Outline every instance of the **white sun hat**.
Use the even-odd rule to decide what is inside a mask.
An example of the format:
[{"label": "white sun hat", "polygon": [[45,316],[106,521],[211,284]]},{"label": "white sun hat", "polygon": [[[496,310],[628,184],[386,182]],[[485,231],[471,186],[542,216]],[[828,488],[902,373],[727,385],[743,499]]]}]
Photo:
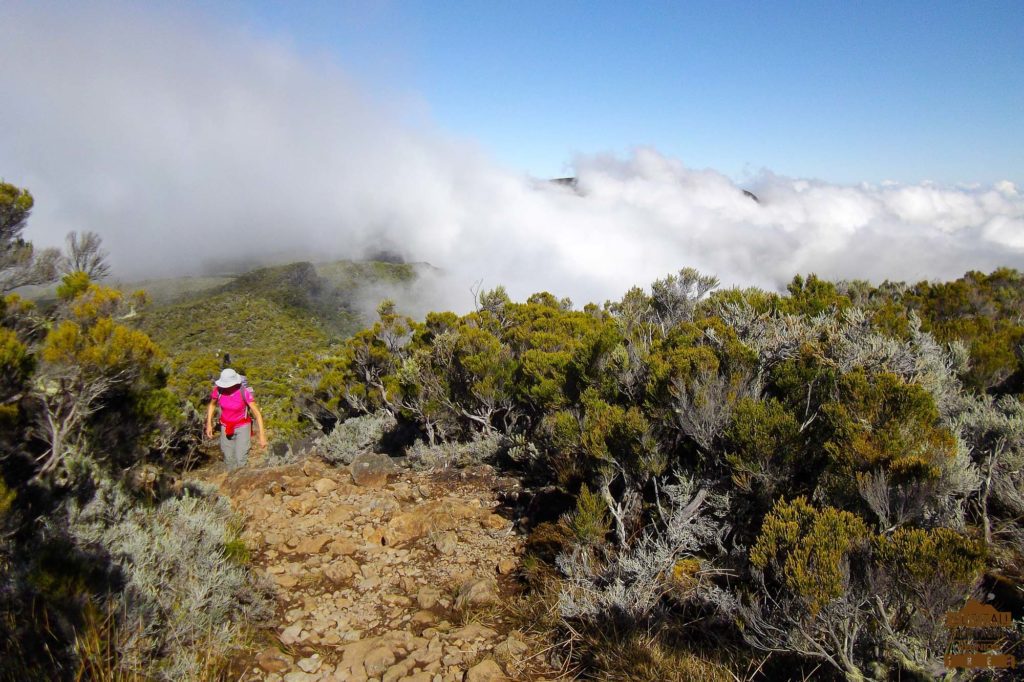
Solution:
[{"label": "white sun hat", "polygon": [[241,384],[243,378],[233,369],[229,368],[223,370],[219,378],[214,382],[218,387],[227,388]]}]

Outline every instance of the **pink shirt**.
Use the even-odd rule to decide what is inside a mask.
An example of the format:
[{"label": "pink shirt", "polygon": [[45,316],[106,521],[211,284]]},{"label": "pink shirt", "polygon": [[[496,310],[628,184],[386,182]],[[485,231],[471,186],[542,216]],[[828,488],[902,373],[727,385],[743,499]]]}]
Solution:
[{"label": "pink shirt", "polygon": [[[211,399],[217,401],[221,409],[220,422],[226,424],[237,424],[247,422],[246,411],[246,405],[255,401],[251,388],[241,388],[221,389],[214,387],[211,392]],[[243,401],[243,390],[245,395]]]}]

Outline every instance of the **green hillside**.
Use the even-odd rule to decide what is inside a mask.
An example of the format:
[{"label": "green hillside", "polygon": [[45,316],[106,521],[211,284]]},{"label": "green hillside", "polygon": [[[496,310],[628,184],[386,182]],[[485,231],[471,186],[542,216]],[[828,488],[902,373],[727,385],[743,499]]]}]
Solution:
[{"label": "green hillside", "polygon": [[283,438],[294,434],[299,426],[292,399],[303,368],[316,351],[327,344],[327,336],[311,318],[300,316],[272,301],[250,294],[222,293],[204,299],[155,308],[145,314],[140,326],[170,355],[169,387],[178,395],[188,398],[200,410],[208,395],[212,381],[220,371],[223,356],[229,352],[236,366],[245,373],[256,390],[272,438]]},{"label": "green hillside", "polygon": [[145,291],[152,304],[161,305],[171,303],[187,297],[192,297],[228,284],[236,278],[232,275],[205,276],[195,276],[144,280],[125,283],[115,282],[110,285],[125,292],[140,290]]},{"label": "green hillside", "polygon": [[152,303],[140,317],[140,325],[170,356],[169,388],[201,409],[212,381],[220,370],[224,354],[230,354],[234,365],[246,374],[254,388],[265,415],[272,440],[288,440],[302,431],[294,397],[299,394],[314,359],[367,324],[355,304],[385,297],[395,287],[414,282],[422,265],[342,261],[315,265],[305,262],[262,268],[235,276],[167,279],[121,285],[125,292],[140,288],[152,293]]}]

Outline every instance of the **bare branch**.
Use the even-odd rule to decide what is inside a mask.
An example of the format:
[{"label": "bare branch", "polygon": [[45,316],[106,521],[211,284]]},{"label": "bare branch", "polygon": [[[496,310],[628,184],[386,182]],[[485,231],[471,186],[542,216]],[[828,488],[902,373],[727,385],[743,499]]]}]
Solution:
[{"label": "bare branch", "polygon": [[83,272],[88,275],[91,280],[100,280],[109,275],[110,267],[106,260],[108,255],[106,251],[101,248],[101,239],[97,233],[91,231],[87,231],[80,234],[75,231],[70,231],[66,238],[67,250],[62,265],[62,269],[65,274],[73,272]]}]

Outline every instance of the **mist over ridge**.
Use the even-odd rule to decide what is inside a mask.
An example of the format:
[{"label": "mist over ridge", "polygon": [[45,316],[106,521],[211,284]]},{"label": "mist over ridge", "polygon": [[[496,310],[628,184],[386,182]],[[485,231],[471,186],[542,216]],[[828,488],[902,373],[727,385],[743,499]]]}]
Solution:
[{"label": "mist over ridge", "polygon": [[7,181],[30,188],[38,201],[26,236],[41,246],[57,244],[70,229],[99,231],[120,276],[141,278],[208,272],[231,262],[273,263],[360,257],[384,251],[441,268],[448,278],[436,288],[436,305],[465,311],[471,304],[470,287],[504,284],[515,299],[543,289],[581,302],[602,301],[687,265],[718,275],[725,284],[777,287],[797,273],[814,271],[827,278],[906,279],[953,278],[970,269],[1024,268],[1024,197],[1011,181],[989,186],[870,184],[850,186],[761,172],[740,184],[716,171],[690,167],[651,148],[638,148],[625,155],[585,155],[572,161],[579,192],[504,169],[475,144],[406,114],[414,103],[374,99],[334,62],[303,54],[285,43],[223,27],[184,12],[146,11],[117,3],[57,11],[44,5],[8,5],[0,10],[0,60],[14,67],[0,71],[0,86],[7,95],[0,111],[0,165]]}]

